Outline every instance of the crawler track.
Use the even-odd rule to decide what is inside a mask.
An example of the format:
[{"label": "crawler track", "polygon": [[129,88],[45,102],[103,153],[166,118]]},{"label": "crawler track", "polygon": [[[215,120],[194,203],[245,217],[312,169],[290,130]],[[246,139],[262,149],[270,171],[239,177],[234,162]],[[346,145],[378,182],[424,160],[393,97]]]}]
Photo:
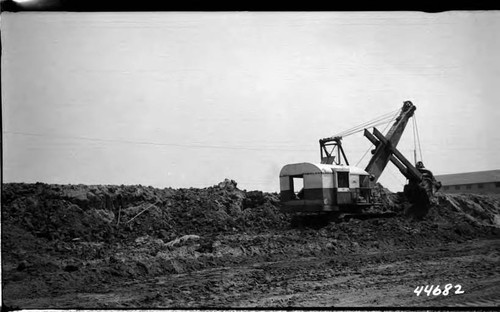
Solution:
[{"label": "crawler track", "polygon": [[348,222],[351,220],[361,220],[393,218],[399,215],[395,212],[387,212],[371,213],[367,212],[365,213],[341,213],[319,214],[311,214],[295,215],[292,217],[291,226],[295,228],[300,228],[307,227],[317,229],[324,227],[332,223]]}]

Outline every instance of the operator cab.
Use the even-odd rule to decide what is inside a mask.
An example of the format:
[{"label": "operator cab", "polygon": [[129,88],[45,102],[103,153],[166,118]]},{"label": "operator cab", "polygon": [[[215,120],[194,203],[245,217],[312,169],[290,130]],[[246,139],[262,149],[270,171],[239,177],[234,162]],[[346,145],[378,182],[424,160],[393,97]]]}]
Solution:
[{"label": "operator cab", "polygon": [[280,175],[280,191],[282,206],[281,211],[286,212],[317,213],[320,212],[354,212],[364,207],[371,205],[371,193],[369,185],[369,181],[370,175],[365,171],[357,167],[344,165],[330,164],[297,163],[285,165],[281,170]]}]

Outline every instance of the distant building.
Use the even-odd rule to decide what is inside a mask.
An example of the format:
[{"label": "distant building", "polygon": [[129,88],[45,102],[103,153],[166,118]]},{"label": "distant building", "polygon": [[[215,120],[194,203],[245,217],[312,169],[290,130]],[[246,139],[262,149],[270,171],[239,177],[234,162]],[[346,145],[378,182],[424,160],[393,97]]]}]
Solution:
[{"label": "distant building", "polygon": [[500,170],[492,170],[488,171],[483,171],[463,173],[439,175],[436,175],[435,178],[442,183],[442,187],[439,191],[446,193],[464,193],[487,194],[500,194]]}]

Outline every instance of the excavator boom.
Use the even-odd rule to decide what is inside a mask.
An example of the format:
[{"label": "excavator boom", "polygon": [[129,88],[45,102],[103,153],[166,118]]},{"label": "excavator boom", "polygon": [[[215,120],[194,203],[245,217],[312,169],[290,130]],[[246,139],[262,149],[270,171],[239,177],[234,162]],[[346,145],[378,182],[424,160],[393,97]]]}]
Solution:
[{"label": "excavator boom", "polygon": [[[374,151],[372,151],[373,155],[365,169],[368,172],[372,175],[372,183],[375,184],[390,160],[396,147],[400,140],[408,121],[413,115],[416,108],[410,101],[405,101],[400,114],[397,118],[385,137],[385,143],[383,140],[377,141],[366,129],[364,134],[376,147]],[[374,131],[379,132],[375,128]],[[381,141],[384,144],[380,144]]]},{"label": "excavator boom", "polygon": [[405,101],[400,114],[394,123],[386,136],[385,136],[374,127],[372,135],[366,128],[363,135],[368,138],[377,148],[373,151],[373,155],[368,164],[365,171],[371,174],[371,187],[373,187],[390,160],[408,180],[408,184],[404,188],[404,194],[412,205],[407,213],[413,215],[418,218],[425,216],[430,206],[430,201],[433,196],[434,192],[440,188],[441,183],[435,180],[431,171],[424,168],[422,162],[418,162],[416,167],[399,152],[396,147],[406,126],[408,121],[413,115],[416,108],[410,101]]},{"label": "excavator boom", "polygon": [[419,170],[412,165],[390,142],[386,137],[375,128],[373,129],[373,135],[367,130],[365,129],[364,135],[375,145],[379,147],[384,147],[384,149],[390,152],[389,160],[393,163],[408,180],[416,182],[420,182],[422,179],[422,175]]}]

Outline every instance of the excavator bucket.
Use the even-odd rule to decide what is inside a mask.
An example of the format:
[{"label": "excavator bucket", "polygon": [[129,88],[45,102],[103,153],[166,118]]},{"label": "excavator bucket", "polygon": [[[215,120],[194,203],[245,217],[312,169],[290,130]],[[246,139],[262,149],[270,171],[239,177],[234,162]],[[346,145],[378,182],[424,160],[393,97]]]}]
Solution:
[{"label": "excavator bucket", "polygon": [[426,216],[431,206],[430,196],[426,190],[421,184],[415,183],[410,183],[404,186],[404,194],[408,201],[408,206],[405,210],[405,215],[412,218],[419,220]]}]

